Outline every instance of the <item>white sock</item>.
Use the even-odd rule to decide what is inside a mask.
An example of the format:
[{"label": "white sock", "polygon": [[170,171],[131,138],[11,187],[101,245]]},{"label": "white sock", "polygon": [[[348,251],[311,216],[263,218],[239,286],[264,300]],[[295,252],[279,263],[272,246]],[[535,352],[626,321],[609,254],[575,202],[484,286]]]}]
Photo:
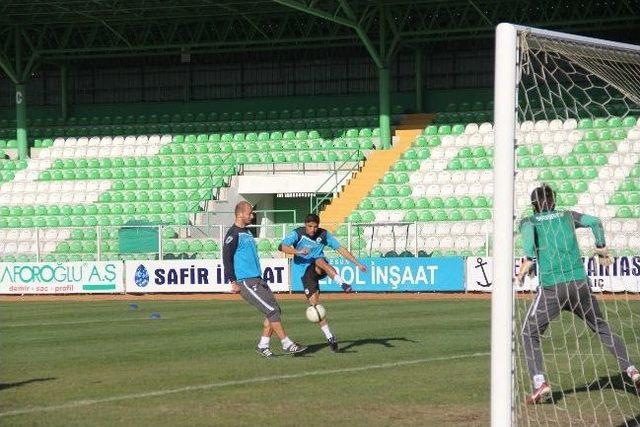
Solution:
[{"label": "white sock", "polygon": [[259,341],[258,347],[261,348],[268,348],[270,343],[270,336],[261,336],[260,343]]},{"label": "white sock", "polygon": [[637,370],[633,364],[626,369],[627,376],[631,377],[632,373]]},{"label": "white sock", "polygon": [[345,282],[344,281],[341,277],[340,275],[336,274],[333,280],[338,284],[341,285]]},{"label": "white sock", "polygon": [[281,341],[283,349],[287,349],[289,347],[293,344],[293,342],[288,336],[281,340]]},{"label": "white sock", "polygon": [[538,375],[534,375],[533,377],[534,389],[537,389],[542,386],[542,385],[545,381],[545,379],[544,375],[540,374]]},{"label": "white sock", "polygon": [[321,329],[325,335],[326,338],[329,339],[334,336],[333,335],[332,332],[331,332],[329,327],[328,324],[324,324],[326,325],[321,326]]}]

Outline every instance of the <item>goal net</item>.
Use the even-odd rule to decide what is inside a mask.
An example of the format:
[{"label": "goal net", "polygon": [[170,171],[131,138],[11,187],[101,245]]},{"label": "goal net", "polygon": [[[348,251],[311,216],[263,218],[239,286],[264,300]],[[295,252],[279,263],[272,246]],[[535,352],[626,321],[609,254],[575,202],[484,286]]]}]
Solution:
[{"label": "goal net", "polygon": [[[496,42],[494,247],[495,268],[492,322],[492,419],[495,426],[499,418],[521,425],[637,425],[640,421],[640,397],[625,369],[630,362],[640,367],[640,123],[640,47],[503,24],[498,27]],[[531,192],[544,183],[554,190],[555,210],[545,205],[539,213],[532,210]],[[573,252],[588,275],[588,287],[596,301],[580,299],[580,287],[566,282],[581,276],[569,257]],[[594,255],[599,226],[593,217],[600,219],[613,264],[605,268]],[[534,249],[533,273],[522,284],[510,282],[523,260]],[[524,403],[541,381],[548,383],[551,389],[550,399],[537,405]],[[568,210],[587,215],[554,215]],[[610,338],[608,330],[621,339]]]}]

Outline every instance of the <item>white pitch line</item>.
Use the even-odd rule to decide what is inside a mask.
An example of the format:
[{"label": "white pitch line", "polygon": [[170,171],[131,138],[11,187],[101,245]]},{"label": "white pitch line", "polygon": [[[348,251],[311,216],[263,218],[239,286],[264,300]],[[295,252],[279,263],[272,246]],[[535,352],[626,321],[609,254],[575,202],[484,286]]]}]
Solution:
[{"label": "white pitch line", "polygon": [[0,324],[0,328],[22,327],[41,326],[48,326],[67,325],[80,324],[101,323],[120,322],[124,322],[138,320],[146,320],[146,317],[139,317],[135,318],[115,319],[106,319],[100,320],[96,319],[90,320],[66,321],[57,322],[37,323],[30,323],[8,324]]},{"label": "white pitch line", "polygon": [[358,372],[411,365],[429,362],[446,361],[466,358],[488,356],[489,352],[478,353],[436,357],[356,367],[339,369],[311,371],[295,374],[261,377],[190,386],[173,389],[160,390],[156,391],[115,396],[97,399],[88,399],[73,401],[59,405],[30,407],[2,412],[0,412],[0,417],[46,412],[63,409],[69,409],[78,407],[124,400],[161,396],[172,394],[201,390],[205,390],[225,387],[293,379],[342,373]]}]

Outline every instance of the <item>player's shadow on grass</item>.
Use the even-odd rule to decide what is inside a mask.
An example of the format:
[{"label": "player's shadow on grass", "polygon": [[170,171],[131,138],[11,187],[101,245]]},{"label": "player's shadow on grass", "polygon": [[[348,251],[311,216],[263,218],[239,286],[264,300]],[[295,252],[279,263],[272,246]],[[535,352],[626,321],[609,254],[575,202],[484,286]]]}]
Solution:
[{"label": "player's shadow on grass", "polygon": [[[392,342],[397,341],[410,342],[414,343],[415,341],[402,337],[393,337],[391,338],[372,338],[356,340],[351,340],[339,341],[339,349],[338,353],[357,353],[357,351],[352,348],[368,345],[380,345],[389,348],[396,347]],[[326,342],[319,344],[311,344],[305,352],[301,354],[303,356],[312,354],[324,349],[328,349],[328,345]]]},{"label": "player's shadow on grass", "polygon": [[37,382],[41,382],[55,380],[58,378],[52,377],[48,377],[46,378],[35,378],[27,380],[17,382],[9,383],[0,383],[0,391],[3,390],[11,388],[19,387],[32,383]]},{"label": "player's shadow on grass", "polygon": [[[623,391],[631,394],[637,397],[638,394],[633,385],[629,382],[624,381],[622,374],[618,374],[610,377],[604,376],[591,383],[575,389],[569,389],[553,392],[552,396],[553,396],[552,402],[557,402],[563,399],[565,395],[587,392],[595,392],[607,389],[611,389]],[[640,426],[640,424],[629,424],[632,425],[636,425]]]},{"label": "player's shadow on grass", "polygon": [[626,420],[621,424],[615,427],[640,427],[640,414],[638,414],[633,417]]}]

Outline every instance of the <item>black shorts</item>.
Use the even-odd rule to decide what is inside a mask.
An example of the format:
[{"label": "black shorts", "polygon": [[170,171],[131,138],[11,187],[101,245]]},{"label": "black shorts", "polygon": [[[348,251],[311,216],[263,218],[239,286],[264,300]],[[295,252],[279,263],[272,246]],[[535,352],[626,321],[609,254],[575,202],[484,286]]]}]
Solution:
[{"label": "black shorts", "polygon": [[[305,295],[308,298],[320,290],[319,285],[319,281],[327,277],[327,274],[323,272],[320,274],[317,273],[315,263],[315,258],[309,265],[306,269],[302,277],[302,281]],[[326,261],[328,260],[322,258]]]}]

